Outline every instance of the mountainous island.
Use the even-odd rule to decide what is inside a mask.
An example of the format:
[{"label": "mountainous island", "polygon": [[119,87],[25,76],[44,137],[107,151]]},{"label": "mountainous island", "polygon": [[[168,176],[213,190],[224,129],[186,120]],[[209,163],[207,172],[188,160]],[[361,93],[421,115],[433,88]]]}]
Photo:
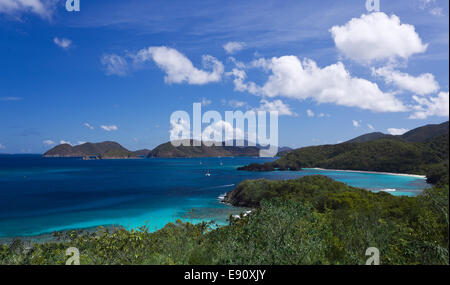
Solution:
[{"label": "mountainous island", "polygon": [[[205,157],[229,157],[244,156],[248,157],[255,156],[259,156],[260,146],[249,146],[248,142],[244,141],[244,146],[238,146],[234,140],[233,146],[227,146],[222,141],[222,145],[209,147],[203,144],[200,146],[185,146],[181,145],[177,147],[173,146],[171,142],[163,143],[152,150],[146,149],[131,151],[125,148],[116,142],[107,141],[100,143],[86,143],[81,145],[73,146],[66,144],[62,144],[55,147],[45,153],[43,157],[82,157],[85,159],[115,159],[138,158],[146,157],[157,158],[182,158]],[[287,151],[292,149],[283,146],[279,151]],[[191,139],[189,144],[194,145]]]},{"label": "mountainous island", "polygon": [[85,159],[117,159],[138,158],[139,156],[148,154],[147,150],[141,150],[133,152],[128,150],[116,142],[108,141],[98,143],[90,143],[90,142],[75,146],[72,146],[68,144],[62,144],[55,147],[51,149],[44,154],[44,157],[82,157]]},{"label": "mountainous island", "polygon": [[149,153],[148,157],[180,158],[193,157],[221,157],[244,156],[259,156],[259,152],[260,148],[257,146],[249,146],[248,143],[243,144],[247,146],[235,146],[237,144],[233,143],[234,146],[225,146],[225,142],[218,146],[207,146],[202,143],[201,146],[192,146],[194,141],[190,140],[190,146],[181,145],[177,147],[173,146],[171,142],[164,143],[158,146]]}]

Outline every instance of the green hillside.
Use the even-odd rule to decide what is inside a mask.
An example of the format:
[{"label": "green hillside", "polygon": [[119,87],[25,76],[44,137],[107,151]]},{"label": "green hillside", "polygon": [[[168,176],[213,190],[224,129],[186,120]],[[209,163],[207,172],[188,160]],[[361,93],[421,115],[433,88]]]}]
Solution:
[{"label": "green hillside", "polygon": [[[223,142],[221,146],[212,146],[208,147],[203,144],[203,142],[201,146],[184,146],[182,145],[177,147],[173,146],[170,142],[168,142],[158,146],[149,153],[148,157],[157,157],[174,158],[197,157],[214,157],[251,156],[259,156],[259,147],[250,147],[226,146]],[[193,145],[193,141],[191,139],[190,144]]]},{"label": "green hillside", "polygon": [[86,157],[111,158],[126,158],[135,157],[135,155],[131,152],[116,142],[106,141],[99,143],[85,143],[80,145],[74,146],[67,144],[62,144],[55,147],[45,153],[43,157]]},{"label": "green hillside", "polygon": [[[428,175],[430,183],[446,177],[445,171],[448,171],[449,145],[448,122],[440,125],[425,126],[407,133],[405,137],[414,140],[426,140],[422,142],[409,142],[402,138],[382,138],[364,142],[343,143],[334,145],[325,145],[300,148],[286,154],[274,162],[260,165],[254,164],[239,168],[239,170],[254,171],[291,170],[300,170],[304,168],[318,168],[388,172]],[[439,175],[439,179],[435,177]]]}]

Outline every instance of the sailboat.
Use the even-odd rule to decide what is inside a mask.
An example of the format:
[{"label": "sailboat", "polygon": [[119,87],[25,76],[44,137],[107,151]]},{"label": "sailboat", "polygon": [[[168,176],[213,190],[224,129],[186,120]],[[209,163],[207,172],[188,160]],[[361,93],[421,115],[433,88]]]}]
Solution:
[{"label": "sailboat", "polygon": [[206,172],[205,176],[210,177],[211,175],[211,174],[208,168],[207,174]]}]

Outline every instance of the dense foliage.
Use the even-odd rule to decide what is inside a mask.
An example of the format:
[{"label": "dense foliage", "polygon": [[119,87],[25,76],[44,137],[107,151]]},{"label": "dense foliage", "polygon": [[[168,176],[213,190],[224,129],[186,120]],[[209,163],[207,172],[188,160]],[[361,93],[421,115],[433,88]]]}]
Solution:
[{"label": "dense foliage", "polygon": [[44,157],[74,157],[95,156],[99,158],[127,158],[136,156],[132,152],[128,150],[119,144],[115,142],[109,141],[98,143],[92,143],[88,142],[80,145],[72,146],[68,144],[61,144],[52,148],[44,154]]},{"label": "dense foliage", "polygon": [[245,197],[259,207],[246,216],[242,215],[239,219],[230,217],[230,225],[218,228],[206,223],[194,225],[179,221],[167,225],[159,231],[150,234],[145,226],[139,230],[128,231],[123,229],[110,230],[102,228],[93,233],[77,231],[55,234],[61,241],[27,245],[19,240],[0,246],[0,264],[66,264],[65,250],[70,247],[79,248],[81,264],[364,264],[366,260],[365,251],[369,247],[378,247],[382,264],[448,264],[448,186],[426,190],[418,197],[396,197],[386,193],[375,193],[350,187],[323,176],[310,176],[294,180],[282,181],[255,180],[243,182],[234,192],[246,193],[234,199]]},{"label": "dense foliage", "polygon": [[281,170],[301,170],[301,168],[317,167],[331,169],[359,170],[389,172],[420,174],[425,174],[433,168],[438,167],[445,167],[445,163],[449,158],[449,136],[446,134],[422,143],[407,142],[396,139],[382,139],[361,143],[345,143],[333,145],[325,145],[301,148],[290,152],[274,162],[263,165],[249,165],[238,170],[260,171],[264,171],[276,169]]},{"label": "dense foliage", "polygon": [[[200,146],[193,146],[195,141],[191,140],[186,140],[178,142],[182,145],[176,147],[170,142],[165,143],[158,146],[151,151],[147,157],[181,158],[190,157],[221,157],[244,156],[259,156],[259,147],[255,146],[236,146],[234,141],[232,146],[227,146],[224,141],[218,145],[207,146],[202,142]],[[244,145],[248,145],[248,143],[244,141]]]}]

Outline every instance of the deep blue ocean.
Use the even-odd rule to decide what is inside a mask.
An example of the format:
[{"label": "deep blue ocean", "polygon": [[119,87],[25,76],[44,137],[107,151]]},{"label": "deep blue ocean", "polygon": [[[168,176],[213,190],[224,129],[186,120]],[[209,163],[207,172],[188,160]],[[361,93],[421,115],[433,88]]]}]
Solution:
[{"label": "deep blue ocean", "polygon": [[[87,161],[75,158],[43,158],[38,155],[0,155],[0,237],[26,236],[43,234],[58,230],[90,228],[102,225],[119,225],[129,229],[146,225],[152,230],[161,229],[165,224],[179,219],[193,222],[214,220],[219,224],[225,224],[229,215],[244,211],[221,203],[218,197],[231,190],[240,182],[246,179],[266,178],[271,179],[288,179],[315,174],[322,174],[350,185],[376,191],[391,189],[391,194],[414,196],[427,186],[425,179],[414,177],[380,174],[332,171],[308,169],[298,172],[274,172],[260,173],[237,171],[237,167],[256,162],[260,163],[273,160],[261,158],[213,158],[167,159],[93,160]],[[204,175],[209,171],[211,176]]]}]

